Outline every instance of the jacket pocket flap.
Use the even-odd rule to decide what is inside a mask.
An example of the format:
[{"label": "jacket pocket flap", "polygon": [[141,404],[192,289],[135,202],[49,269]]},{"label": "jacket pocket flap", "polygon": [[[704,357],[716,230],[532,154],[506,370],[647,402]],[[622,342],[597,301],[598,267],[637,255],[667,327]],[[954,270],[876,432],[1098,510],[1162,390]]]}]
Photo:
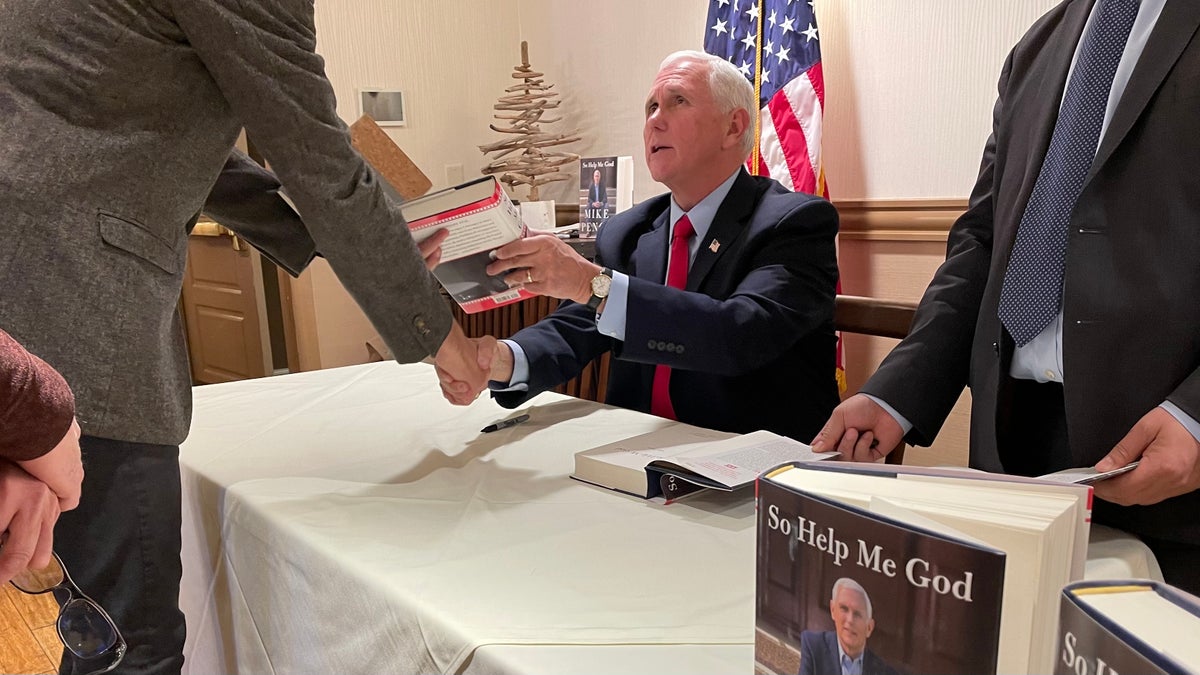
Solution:
[{"label": "jacket pocket flap", "polygon": [[177,274],[180,267],[175,250],[165,241],[137,223],[101,211],[98,215],[99,232],[104,242],[153,264],[169,274]]}]

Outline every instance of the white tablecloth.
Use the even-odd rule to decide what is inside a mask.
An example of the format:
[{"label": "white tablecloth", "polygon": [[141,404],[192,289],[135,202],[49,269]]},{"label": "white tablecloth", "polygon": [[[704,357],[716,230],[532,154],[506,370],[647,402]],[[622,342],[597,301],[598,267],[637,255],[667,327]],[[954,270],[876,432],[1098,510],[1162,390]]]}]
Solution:
[{"label": "white tablecloth", "polygon": [[[722,673],[752,670],[754,559],[754,509],[748,494],[707,495],[666,506],[569,480],[575,451],[674,424],[654,417],[551,394],[533,399],[529,422],[491,434],[478,433],[484,425],[512,415],[485,397],[463,409],[442,401],[431,366],[384,363],[196,388],[193,429],[181,452],[184,493],[184,581],[181,602],[189,621],[186,673],[303,673],[567,673],[637,672]],[[1148,575],[1120,539],[1089,561],[1089,577]]]}]

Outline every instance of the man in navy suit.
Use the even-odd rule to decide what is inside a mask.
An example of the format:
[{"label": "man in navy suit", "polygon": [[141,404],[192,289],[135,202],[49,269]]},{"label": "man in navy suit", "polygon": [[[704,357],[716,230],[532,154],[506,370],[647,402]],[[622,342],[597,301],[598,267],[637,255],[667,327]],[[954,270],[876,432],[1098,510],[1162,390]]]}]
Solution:
[{"label": "man in navy suit", "polygon": [[588,206],[591,208],[606,208],[608,204],[607,189],[602,180],[601,170],[597,169],[593,173],[592,182],[589,188]]},{"label": "man in navy suit", "polygon": [[[742,167],[754,142],[750,116],[758,113],[752,87],[729,62],[698,52],[678,52],[664,60],[645,103],[644,151],[651,176],[672,190],[608,219],[596,242],[596,262],[587,261],[554,236],[532,236],[497,250],[497,260],[487,270],[537,293],[567,299],[554,314],[497,345],[490,372],[496,401],[510,408],[577,375],[583,367],[607,350],[613,353],[606,402],[714,429],[739,432],[763,429],[807,441],[837,403],[833,311],[837,273],[835,246],[837,215],[831,204],[815,196],[790,192],[771,179],[751,177]],[[446,394],[455,403],[469,403],[471,395]]]},{"label": "man in navy suit", "polygon": [[872,605],[864,588],[852,579],[844,577],[834,583],[830,601],[830,610],[835,626],[835,631],[804,631],[801,635],[801,652],[800,675],[896,675],[896,671],[866,647],[866,643],[874,628]]}]

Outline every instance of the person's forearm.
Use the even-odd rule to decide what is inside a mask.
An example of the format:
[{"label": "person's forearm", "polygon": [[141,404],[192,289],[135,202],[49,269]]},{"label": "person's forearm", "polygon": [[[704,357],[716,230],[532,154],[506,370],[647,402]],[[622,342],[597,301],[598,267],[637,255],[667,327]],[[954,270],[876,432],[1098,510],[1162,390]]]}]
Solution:
[{"label": "person's forearm", "polygon": [[0,331],[0,457],[16,461],[36,458],[50,451],[66,433],[73,423],[75,411],[73,394],[63,377],[46,363],[26,350],[5,332]]}]

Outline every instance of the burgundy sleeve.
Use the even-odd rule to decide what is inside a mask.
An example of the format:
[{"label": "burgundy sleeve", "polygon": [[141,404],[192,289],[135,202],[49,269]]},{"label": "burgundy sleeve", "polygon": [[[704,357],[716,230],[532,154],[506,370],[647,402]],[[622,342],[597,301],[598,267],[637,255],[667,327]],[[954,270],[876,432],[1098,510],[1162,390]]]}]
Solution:
[{"label": "burgundy sleeve", "polygon": [[60,374],[43,361],[27,351],[6,333],[0,329],[0,458],[17,461],[32,459],[46,454],[66,435],[75,416],[74,398],[70,388]]}]

